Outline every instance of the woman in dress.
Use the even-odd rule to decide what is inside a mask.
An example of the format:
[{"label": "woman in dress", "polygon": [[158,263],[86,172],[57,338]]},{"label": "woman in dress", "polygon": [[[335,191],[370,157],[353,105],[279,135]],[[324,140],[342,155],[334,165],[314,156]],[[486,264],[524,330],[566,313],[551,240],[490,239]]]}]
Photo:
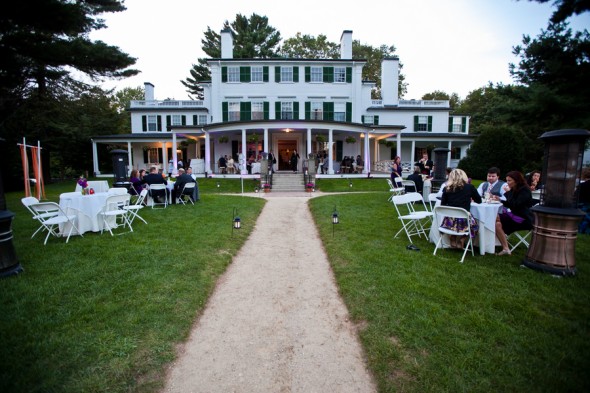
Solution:
[{"label": "woman in dress", "polygon": [[526,180],[528,186],[531,191],[535,191],[540,189],[541,188],[541,184],[540,180],[541,176],[541,172],[537,170],[530,172]]},{"label": "woman in dress", "polygon": [[[481,197],[474,186],[469,184],[467,175],[462,169],[455,169],[450,172],[444,189],[442,195],[441,205],[445,206],[449,206],[462,208],[469,212],[469,216],[471,231],[470,235],[473,239],[477,234],[479,227],[475,219],[470,212],[470,208],[472,200],[476,203],[482,203]],[[441,227],[453,230],[459,232],[467,232],[468,228],[466,219],[444,217]],[[457,238],[460,236],[450,236],[451,247],[456,248],[464,248],[464,238],[462,235],[460,242]]]},{"label": "woman in dress", "polygon": [[132,184],[130,188],[129,189],[129,193],[132,195],[139,195],[141,192],[143,188],[140,177],[139,178],[139,173],[137,169],[133,169],[131,172],[130,177],[130,181]]},{"label": "woman in dress", "polygon": [[[395,185],[395,178],[398,177],[402,177],[401,157],[397,156],[396,156],[391,166],[391,171],[392,169],[391,176],[391,180]],[[396,184],[396,186],[401,186],[401,184]]]},{"label": "woman in dress", "polygon": [[[504,249],[496,255],[511,255],[510,248],[507,239],[507,235],[520,230],[528,230],[532,229],[533,218],[529,209],[534,203],[532,197],[531,191],[527,184],[523,175],[517,171],[512,171],[506,174],[506,181],[508,190],[504,195],[505,200],[501,200],[504,208],[498,216],[495,227],[496,231],[496,236]],[[494,195],[491,199],[500,200],[500,197]]]}]

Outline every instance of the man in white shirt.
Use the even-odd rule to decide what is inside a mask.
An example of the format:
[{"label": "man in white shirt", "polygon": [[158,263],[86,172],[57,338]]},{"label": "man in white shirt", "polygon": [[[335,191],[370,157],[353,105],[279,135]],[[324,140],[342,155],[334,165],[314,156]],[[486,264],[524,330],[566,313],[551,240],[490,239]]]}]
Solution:
[{"label": "man in white shirt", "polygon": [[500,179],[500,171],[498,167],[493,167],[488,170],[487,177],[487,181],[480,184],[478,188],[478,192],[483,198],[486,192],[488,192],[492,195],[498,196],[500,199],[504,199],[504,195],[506,191],[505,182]]}]

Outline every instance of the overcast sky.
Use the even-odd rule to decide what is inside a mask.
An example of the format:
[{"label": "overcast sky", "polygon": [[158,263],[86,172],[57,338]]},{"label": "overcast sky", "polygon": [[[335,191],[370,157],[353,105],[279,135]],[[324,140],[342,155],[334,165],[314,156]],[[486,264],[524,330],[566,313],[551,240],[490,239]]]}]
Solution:
[{"label": "overcast sky", "polygon": [[[116,46],[138,60],[134,67],[142,72],[138,76],[104,84],[103,88],[139,87],[146,81],[155,84],[155,99],[188,99],[188,95],[180,81],[190,76],[189,71],[199,58],[207,57],[201,49],[201,41],[208,26],[218,33],[226,20],[233,22],[237,13],[250,17],[253,13],[268,17],[269,24],[281,33],[283,39],[291,38],[298,32],[314,36],[324,33],[330,41],[339,43],[343,30],[353,30],[353,39],[372,46],[393,45],[403,67],[402,71],[408,84],[406,99],[420,99],[424,94],[437,90],[458,94],[463,99],[471,91],[492,82],[512,83],[508,70],[509,63],[517,63],[518,59],[512,54],[512,47],[521,43],[523,34],[535,37],[545,28],[553,9],[550,4],[541,4],[524,0],[380,0],[351,2],[338,1],[300,0],[296,1],[232,0],[199,1],[189,0],[125,0],[126,12],[105,15],[107,28],[91,34],[91,39],[99,39]],[[578,30],[590,27],[590,16],[588,12],[581,17],[570,18],[570,26]]]}]

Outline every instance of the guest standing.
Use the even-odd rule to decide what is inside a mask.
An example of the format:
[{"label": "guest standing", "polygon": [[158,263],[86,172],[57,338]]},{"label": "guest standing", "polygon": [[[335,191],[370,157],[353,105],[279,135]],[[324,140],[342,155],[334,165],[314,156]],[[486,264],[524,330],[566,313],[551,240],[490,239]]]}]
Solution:
[{"label": "guest standing", "polygon": [[296,150],[294,150],[291,156],[290,161],[291,167],[294,173],[296,173],[298,168],[298,161],[300,158],[300,157]]}]

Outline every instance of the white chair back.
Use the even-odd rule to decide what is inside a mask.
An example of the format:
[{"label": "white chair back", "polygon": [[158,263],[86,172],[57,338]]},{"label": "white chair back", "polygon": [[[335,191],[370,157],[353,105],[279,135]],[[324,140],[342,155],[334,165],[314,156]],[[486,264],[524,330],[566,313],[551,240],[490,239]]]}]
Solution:
[{"label": "white chair back", "polygon": [[471,237],[471,225],[469,212],[462,208],[449,206],[436,206],[434,209],[434,213],[436,217],[443,217],[463,219],[466,221],[467,228],[466,232],[459,232],[449,229],[440,227],[440,223],[437,224],[440,237],[434,250],[433,255],[436,255],[437,250],[444,247],[444,235],[459,236],[466,236],[468,240],[467,245],[466,245],[460,262],[463,263],[466,254],[468,250],[471,250],[472,256],[474,255],[473,245],[473,241]]},{"label": "white chair back", "polygon": [[119,187],[108,188],[108,194],[119,195],[123,195],[128,194],[127,188]]}]

